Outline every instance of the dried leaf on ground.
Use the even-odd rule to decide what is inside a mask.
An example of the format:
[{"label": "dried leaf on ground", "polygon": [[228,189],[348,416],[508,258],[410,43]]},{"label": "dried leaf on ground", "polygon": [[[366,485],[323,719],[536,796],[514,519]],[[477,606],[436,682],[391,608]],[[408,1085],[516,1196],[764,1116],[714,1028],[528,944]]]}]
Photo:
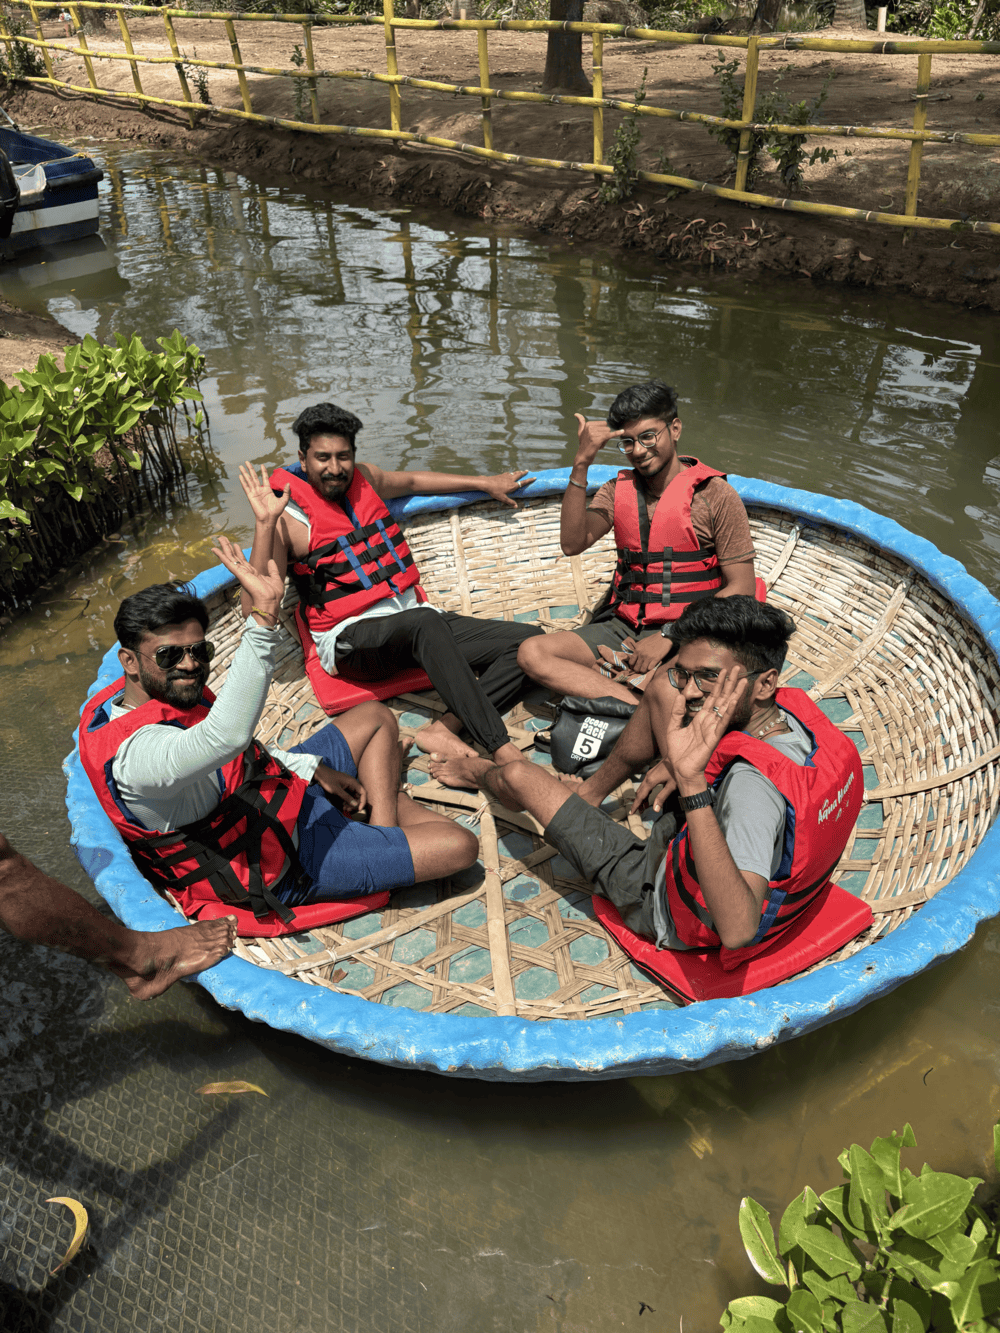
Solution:
[{"label": "dried leaf on ground", "polygon": [[232,1094],[239,1094],[253,1092],[265,1096],[269,1095],[257,1085],[241,1080],[235,1080],[227,1082],[209,1083],[196,1090],[198,1094],[205,1095]]},{"label": "dried leaf on ground", "polygon": [[86,1208],[78,1201],[68,1197],[57,1196],[46,1200],[46,1202],[62,1204],[68,1207],[73,1214],[75,1221],[75,1227],[72,1240],[61,1261],[52,1271],[52,1275],[57,1273],[71,1261],[79,1251],[85,1239],[89,1224],[89,1218]]}]

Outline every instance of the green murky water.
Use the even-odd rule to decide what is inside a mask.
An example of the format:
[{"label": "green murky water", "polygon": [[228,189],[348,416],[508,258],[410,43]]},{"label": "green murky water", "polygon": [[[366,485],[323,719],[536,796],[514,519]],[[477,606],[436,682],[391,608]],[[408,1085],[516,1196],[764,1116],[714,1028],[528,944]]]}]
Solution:
[{"label": "green murky water", "polygon": [[[0,1271],[47,1328],[489,1331],[712,1329],[725,1301],[757,1285],[740,1247],[735,1213],[745,1193],[776,1209],[807,1182],[821,1190],[838,1182],[838,1150],[912,1120],[920,1146],[911,1161],[985,1175],[990,1126],[1000,1112],[995,1001],[1000,928],[989,925],[964,954],[836,1025],[747,1061],[672,1079],[513,1087],[458,1083],[340,1059],[224,1012],[191,987],[141,1009],[86,965],[3,943],[5,1140]],[[406,210],[376,211],[336,196],[260,186],[189,161],[104,149],[103,248],[85,242],[0,271],[3,294],[103,339],[137,330],[148,342],[178,326],[204,349],[214,442],[226,475],[194,481],[191,506],[148,519],[87,561],[0,637],[2,828],[46,869],[86,890],[68,844],[60,763],[122,595],[152,581],[205,568],[214,532],[250,537],[236,470],[243,459],[274,464],[290,455],[289,424],[307,402],[332,397],[367,422],[359,450],[383,465],[478,471],[567,464],[574,411],[600,413],[620,386],[657,373],[680,388],[687,449],[730,471],[856,500],[923,534],[995,590],[1000,583],[1000,333],[994,317],[809,285],[763,288],[671,270],[655,273]],[[44,1278],[63,1232],[45,1197],[76,1192],[90,1201],[96,1222],[89,1256],[67,1281]],[[211,1107],[190,1090],[224,1076],[259,1082],[271,1096]]]}]

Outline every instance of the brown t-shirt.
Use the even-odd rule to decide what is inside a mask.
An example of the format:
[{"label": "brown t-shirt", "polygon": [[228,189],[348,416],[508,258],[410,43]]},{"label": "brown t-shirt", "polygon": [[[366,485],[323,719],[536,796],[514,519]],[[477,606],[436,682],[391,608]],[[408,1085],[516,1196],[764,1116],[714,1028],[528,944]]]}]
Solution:
[{"label": "brown t-shirt", "polygon": [[[713,477],[697,487],[692,498],[691,507],[692,524],[702,546],[714,546],[720,565],[734,564],[751,560],[755,554],[748,518],[742,501],[733,487],[721,477]],[[604,517],[613,527],[616,480],[611,480],[600,487],[587,508]],[[655,509],[655,503],[649,503],[649,515],[651,522]],[[682,456],[682,462],[690,467],[695,460]]]}]

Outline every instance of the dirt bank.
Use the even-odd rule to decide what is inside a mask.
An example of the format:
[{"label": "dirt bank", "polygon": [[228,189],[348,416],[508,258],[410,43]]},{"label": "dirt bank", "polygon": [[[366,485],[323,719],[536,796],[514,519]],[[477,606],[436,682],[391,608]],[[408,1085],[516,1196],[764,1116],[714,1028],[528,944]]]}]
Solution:
[{"label": "dirt bank", "polygon": [[[623,205],[599,204],[593,179],[567,172],[492,164],[451,151],[304,133],[234,122],[210,114],[192,131],[185,114],[35,90],[8,95],[6,105],[27,125],[190,151],[261,181],[305,180],[363,192],[373,199],[447,208],[458,214],[653,261],[712,265],[751,277],[760,272],[892,290],[1000,310],[1000,238],[916,231],[907,244],[896,229],[752,209],[699,194],[676,195],[642,188]],[[779,51],[762,55],[761,88],[767,92],[779,72],[789,100],[814,99],[835,74],[821,118],[833,124],[874,124],[900,129],[912,124],[915,60],[912,56]],[[647,70],[648,103],[720,114],[717,49],[612,40],[605,47],[605,95],[627,98]],[[828,140],[838,157],[808,169],[804,199],[902,213],[909,147],[906,141]],[[996,170],[997,150],[952,143],[925,146],[919,212],[948,218],[1000,220],[1000,177]],[[1000,64],[991,57],[936,56],[927,128],[954,131],[1000,132]],[[492,109],[495,147],[519,155],[587,161],[592,152],[592,116],[588,108],[499,102]],[[664,120],[642,122],[641,166],[665,169],[708,182],[729,183],[732,159],[701,125]],[[398,32],[399,69],[406,75],[471,84],[479,82],[474,33]],[[478,100],[403,87],[402,128],[474,144],[482,143]],[[388,89],[375,83],[321,80],[319,109],[326,123],[388,127]],[[536,34],[490,33],[490,60],[494,87],[538,90],[544,60],[545,40]],[[376,27],[314,31],[317,68],[383,71],[385,38]],[[298,28],[248,23],[239,28],[244,63],[288,67]],[[289,79],[249,75],[254,110],[269,116],[309,117],[307,96],[297,116]],[[182,51],[208,59],[231,60],[223,30],[205,20],[178,21]],[[165,55],[164,27],[153,19],[130,21],[137,53]],[[158,96],[179,96],[172,65],[141,67],[144,89]],[[235,75],[210,71],[206,88],[215,106],[240,106]],[[127,62],[95,62],[101,86],[119,91],[132,86]],[[56,66],[60,79],[87,82],[79,59],[65,55]],[[773,169],[763,171],[754,186],[763,193],[783,194]],[[622,113],[605,111],[606,153]],[[92,48],[121,51],[109,28],[108,38],[91,39]]]},{"label": "dirt bank", "polygon": [[0,298],[0,379],[11,385],[15,384],[16,372],[24,368],[33,368],[42,354],[51,352],[60,364],[66,347],[78,341],[74,335],[51,317],[33,314],[19,310]]}]

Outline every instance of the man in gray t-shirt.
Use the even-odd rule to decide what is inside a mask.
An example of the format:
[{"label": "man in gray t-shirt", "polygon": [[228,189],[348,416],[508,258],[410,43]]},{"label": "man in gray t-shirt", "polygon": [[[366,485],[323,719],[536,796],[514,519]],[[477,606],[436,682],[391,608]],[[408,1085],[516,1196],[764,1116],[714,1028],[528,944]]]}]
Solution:
[{"label": "man in gray t-shirt", "polygon": [[[814,736],[776,702],[776,689],[794,622],[780,610],[744,595],[706,599],[690,605],[675,623],[678,654],[672,667],[661,667],[606,763],[576,792],[536,765],[519,763],[496,767],[483,760],[451,759],[431,763],[433,776],[450,785],[477,785],[512,810],[526,809],[545,826],[545,836],[617,909],[626,928],[664,948],[705,948],[715,942],[735,951],[753,942],[760,927],[771,881],[786,876],[792,859],[785,798],[763,772],[738,756],[711,786],[705,774],[724,736],[737,731],[771,746],[795,766],[813,762]],[[646,771],[632,810],[640,810],[657,788],[654,805],[663,811],[646,841],[596,807],[630,775]],[[855,779],[838,770],[847,761],[840,746],[832,769],[824,768],[825,790]],[[669,846],[671,884],[668,892],[666,859]],[[672,920],[670,902],[686,919]],[[778,775],[788,766],[761,765]],[[686,821],[686,837],[675,837]]]}]

